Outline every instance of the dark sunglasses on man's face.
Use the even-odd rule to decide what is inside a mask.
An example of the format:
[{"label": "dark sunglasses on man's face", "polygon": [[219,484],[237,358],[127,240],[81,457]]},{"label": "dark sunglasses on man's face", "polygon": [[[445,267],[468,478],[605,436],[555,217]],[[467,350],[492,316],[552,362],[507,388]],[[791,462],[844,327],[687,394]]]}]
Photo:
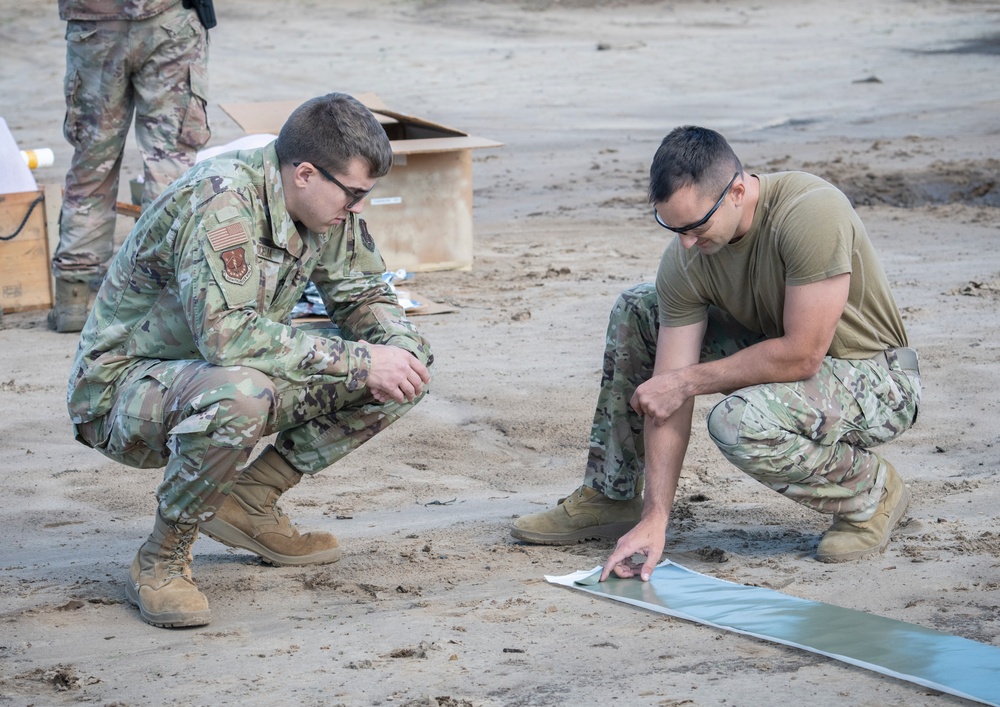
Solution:
[{"label": "dark sunglasses on man's face", "polygon": [[[344,185],[318,164],[309,162],[320,174],[340,188],[350,199],[345,208],[350,209],[369,195],[374,186],[370,189],[365,191],[354,190]],[[293,162],[293,166],[298,167],[303,162]]]},{"label": "dark sunglasses on man's face", "polygon": [[708,213],[700,220],[695,223],[682,227],[677,228],[667,225],[661,218],[654,207],[654,217],[657,223],[664,228],[674,233],[682,235],[705,224],[722,204],[726,196],[740,173],[736,172],[726,186],[716,203]]}]

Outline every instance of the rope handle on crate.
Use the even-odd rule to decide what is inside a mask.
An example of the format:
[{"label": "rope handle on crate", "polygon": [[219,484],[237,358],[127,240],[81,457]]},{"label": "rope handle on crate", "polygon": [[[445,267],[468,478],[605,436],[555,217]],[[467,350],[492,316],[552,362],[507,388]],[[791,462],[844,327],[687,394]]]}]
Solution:
[{"label": "rope handle on crate", "polygon": [[36,206],[44,200],[44,196],[39,196],[31,203],[24,217],[21,222],[10,236],[0,236],[0,241],[9,241],[16,237],[23,229]]}]

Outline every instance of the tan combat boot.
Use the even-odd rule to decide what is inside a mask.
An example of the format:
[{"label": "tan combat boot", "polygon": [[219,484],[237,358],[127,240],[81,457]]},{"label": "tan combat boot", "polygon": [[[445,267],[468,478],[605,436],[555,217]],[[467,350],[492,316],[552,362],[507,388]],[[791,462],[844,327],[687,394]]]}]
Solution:
[{"label": "tan combat boot", "polygon": [[191,547],[197,536],[198,525],[174,524],[163,519],[158,511],[153,532],[139,550],[131,566],[129,583],[126,589],[127,598],[139,608],[142,619],[152,625],[160,627],[185,627],[207,625],[210,621],[210,611],[206,597],[194,584],[190,569]]},{"label": "tan combat boot", "polygon": [[642,492],[644,482],[641,477],[636,483],[636,495],[630,500],[613,500],[584,484],[566,498],[560,499],[555,507],[547,511],[523,516],[514,521],[511,533],[514,538],[533,544],[560,545],[595,539],[617,539],[633,528],[640,519],[643,505]]},{"label": "tan combat boot", "polygon": [[47,322],[50,329],[60,333],[67,333],[80,332],[85,324],[88,314],[90,288],[87,282],[71,282],[56,278],[55,283],[55,302],[53,307],[49,312]]},{"label": "tan combat boot", "polygon": [[865,522],[851,521],[835,516],[833,523],[823,536],[817,548],[816,559],[822,562],[834,563],[862,559],[883,551],[889,542],[891,532],[902,517],[910,501],[910,494],[892,464],[880,458],[880,462],[887,467],[886,482],[876,511],[872,518]]},{"label": "tan combat boot", "polygon": [[256,460],[243,470],[233,489],[212,519],[201,524],[202,532],[227,546],[250,550],[272,565],[291,566],[332,563],[338,561],[341,555],[337,539],[327,532],[310,532],[300,535],[289,519],[276,504],[279,496],[300,481],[302,474],[289,465],[270,444]]}]

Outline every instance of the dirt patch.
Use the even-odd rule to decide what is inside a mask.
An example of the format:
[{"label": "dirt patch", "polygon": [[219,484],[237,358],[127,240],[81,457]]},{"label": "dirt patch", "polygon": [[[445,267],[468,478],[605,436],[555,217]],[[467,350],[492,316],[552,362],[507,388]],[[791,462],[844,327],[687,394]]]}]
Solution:
[{"label": "dirt patch", "polygon": [[836,161],[811,163],[808,168],[842,189],[855,205],[884,205],[909,208],[932,204],[947,204],[958,203],[967,205],[1000,207],[1000,159],[988,159],[980,161],[935,162],[926,169],[907,171],[895,171],[877,170],[865,163]]}]

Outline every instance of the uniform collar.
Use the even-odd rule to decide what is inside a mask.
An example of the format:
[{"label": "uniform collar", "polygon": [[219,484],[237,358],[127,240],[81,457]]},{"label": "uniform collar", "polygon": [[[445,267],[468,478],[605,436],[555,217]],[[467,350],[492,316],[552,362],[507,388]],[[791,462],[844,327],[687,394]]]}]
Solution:
[{"label": "uniform collar", "polygon": [[305,245],[286,209],[279,163],[274,142],[263,148],[263,160],[265,188],[265,194],[271,222],[271,238],[275,245],[285,250],[298,259],[303,253]]}]

